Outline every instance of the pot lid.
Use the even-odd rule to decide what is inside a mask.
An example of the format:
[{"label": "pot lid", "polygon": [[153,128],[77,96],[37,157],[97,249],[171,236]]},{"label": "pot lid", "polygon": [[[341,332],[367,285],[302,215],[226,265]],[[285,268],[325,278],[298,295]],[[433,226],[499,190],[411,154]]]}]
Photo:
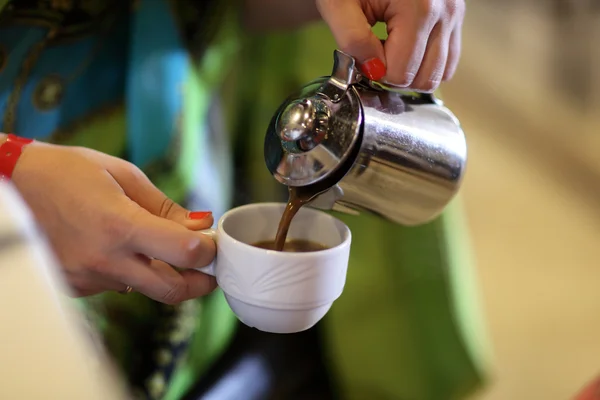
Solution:
[{"label": "pot lid", "polygon": [[264,152],[267,168],[278,181],[288,186],[305,186],[320,181],[333,173],[348,157],[359,138],[362,121],[362,111],[358,94],[352,85],[361,79],[354,58],[336,49],[334,56],[334,68],[331,76],[320,78],[310,83],[288,98],[280,107],[272,119],[267,131]]}]

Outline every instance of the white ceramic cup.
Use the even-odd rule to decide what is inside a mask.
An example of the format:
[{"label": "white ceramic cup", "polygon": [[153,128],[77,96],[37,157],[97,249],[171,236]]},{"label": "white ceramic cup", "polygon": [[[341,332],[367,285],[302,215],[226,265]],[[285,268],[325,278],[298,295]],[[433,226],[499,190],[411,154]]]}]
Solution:
[{"label": "white ceramic cup", "polygon": [[217,228],[203,231],[215,240],[217,247],[217,256],[212,264],[198,270],[216,277],[229,305],[242,323],[262,331],[274,333],[293,333],[309,329],[324,317],[333,303],[341,294],[345,284],[351,241],[350,229],[339,220],[321,211],[305,207],[300,210],[291,223],[287,240],[302,239],[321,244],[328,249],[311,252],[280,252],[251,246],[257,242],[274,240],[279,222],[285,207],[283,203],[258,203],[239,207],[226,212],[218,221]]}]

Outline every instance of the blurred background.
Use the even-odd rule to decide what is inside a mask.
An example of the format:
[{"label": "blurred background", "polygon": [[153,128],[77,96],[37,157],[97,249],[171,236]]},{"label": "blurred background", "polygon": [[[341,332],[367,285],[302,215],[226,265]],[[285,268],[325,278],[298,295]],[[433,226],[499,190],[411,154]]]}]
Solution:
[{"label": "blurred background", "polygon": [[494,350],[493,382],[477,396],[476,400],[537,399],[570,399],[587,380],[600,373],[600,121],[600,2],[589,0],[480,0],[469,2],[463,37],[464,52],[456,79],[443,87],[444,100],[461,120],[469,140],[470,160],[463,193],[475,252],[485,315]]},{"label": "blurred background", "polygon": [[[572,398],[586,382],[600,375],[600,203],[600,47],[600,0],[468,0],[468,8],[463,33],[463,56],[456,77],[442,87],[444,101],[461,120],[469,142],[469,164],[462,192],[476,261],[477,280],[485,322],[492,344],[492,375],[488,385],[469,400],[560,400]],[[247,77],[243,90],[236,86],[244,76],[230,82],[236,100],[256,106],[245,114],[238,111],[242,134],[253,131],[262,139],[265,125],[281,100],[280,92],[288,93],[317,75],[305,66],[314,63],[312,57],[323,60],[324,74],[330,70],[330,48],[315,49],[314,43],[300,37],[298,42],[288,42],[289,38],[271,40],[269,48],[262,37],[247,51],[258,60],[255,65],[240,64]],[[242,154],[253,152],[258,156],[244,168],[255,169],[265,182],[274,182],[264,167],[262,140],[255,140],[250,138],[240,147]],[[304,64],[299,69],[297,80],[284,88],[265,65],[279,65],[282,70],[296,66],[295,59],[284,55],[289,48]],[[252,183],[247,189],[238,181],[239,192],[257,201],[272,199],[275,194],[265,185]],[[438,307],[449,312],[454,309]]]}]

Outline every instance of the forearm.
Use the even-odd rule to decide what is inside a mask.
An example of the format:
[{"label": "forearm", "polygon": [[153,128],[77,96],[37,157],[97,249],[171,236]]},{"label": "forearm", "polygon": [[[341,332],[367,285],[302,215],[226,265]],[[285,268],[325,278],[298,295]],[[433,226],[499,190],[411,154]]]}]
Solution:
[{"label": "forearm", "polygon": [[318,11],[314,0],[242,0],[243,4],[243,22],[246,29],[255,32],[265,32],[279,30],[288,30],[298,28],[306,24],[320,19],[320,15]]}]

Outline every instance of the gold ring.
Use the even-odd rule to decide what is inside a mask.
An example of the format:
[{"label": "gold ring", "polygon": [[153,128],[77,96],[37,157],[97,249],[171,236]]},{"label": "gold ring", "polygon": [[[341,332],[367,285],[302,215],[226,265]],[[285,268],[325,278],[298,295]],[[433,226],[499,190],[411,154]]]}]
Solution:
[{"label": "gold ring", "polygon": [[130,293],[134,290],[133,289],[130,285],[126,285],[128,286],[123,290],[118,292],[120,294],[125,295]]}]

